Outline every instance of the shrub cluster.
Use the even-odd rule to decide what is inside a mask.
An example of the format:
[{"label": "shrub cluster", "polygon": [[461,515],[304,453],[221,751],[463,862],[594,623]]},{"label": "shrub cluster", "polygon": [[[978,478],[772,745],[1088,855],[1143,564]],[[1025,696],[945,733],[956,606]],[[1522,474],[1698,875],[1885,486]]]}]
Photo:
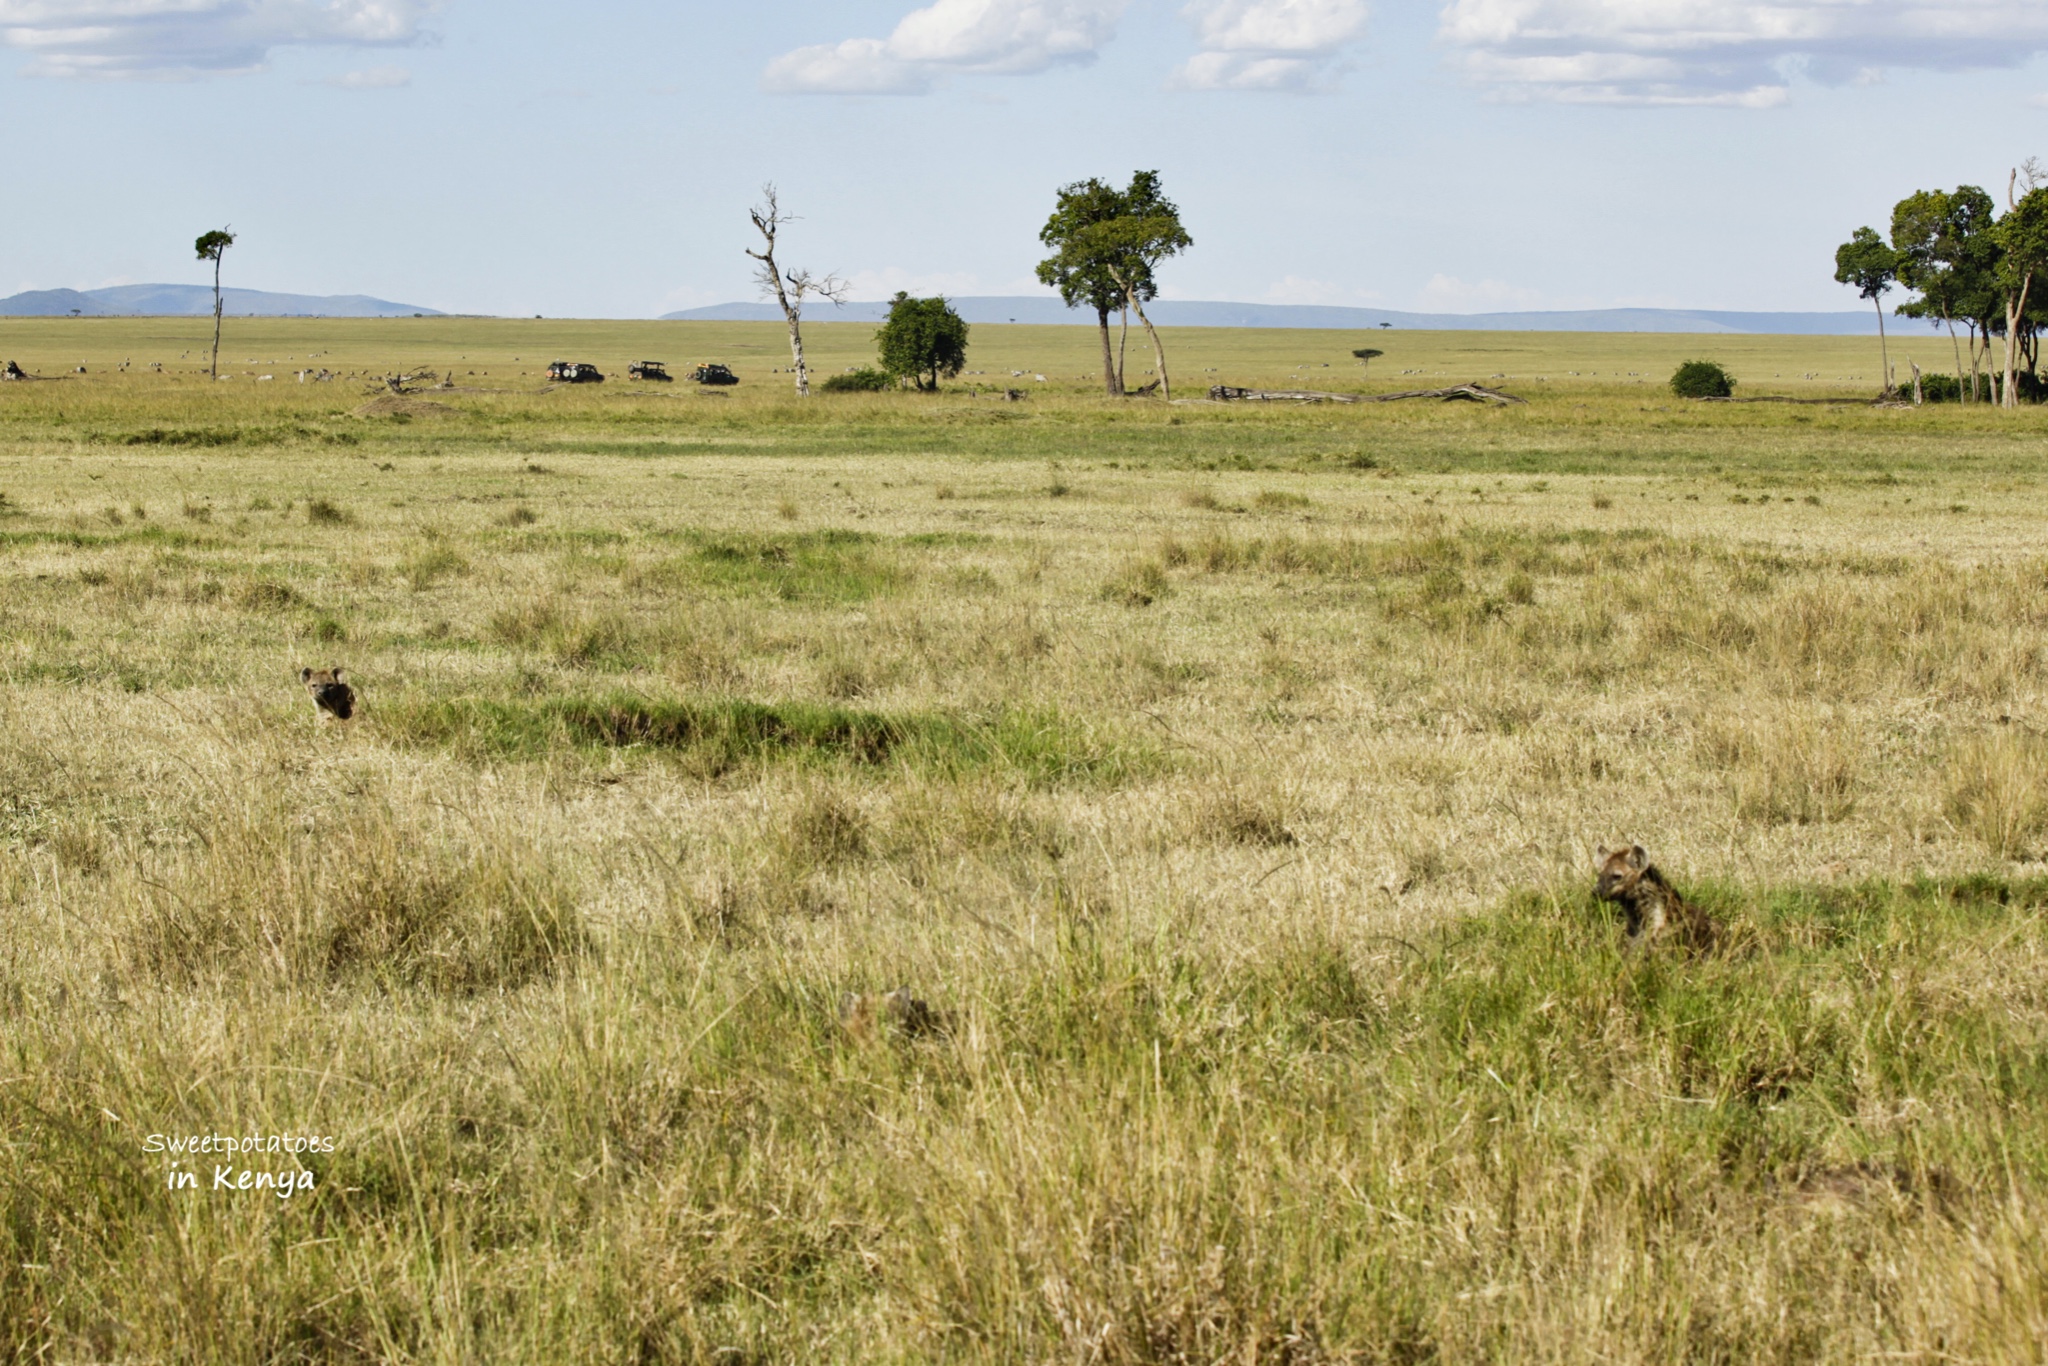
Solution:
[{"label": "shrub cluster", "polygon": [[872,367],[863,367],[827,377],[819,386],[823,392],[880,392],[896,387],[897,382],[893,376],[883,370]]},{"label": "shrub cluster", "polygon": [[1720,365],[1707,361],[1693,360],[1682,363],[1670,380],[1671,389],[1678,397],[1696,399],[1731,397],[1736,382]]}]

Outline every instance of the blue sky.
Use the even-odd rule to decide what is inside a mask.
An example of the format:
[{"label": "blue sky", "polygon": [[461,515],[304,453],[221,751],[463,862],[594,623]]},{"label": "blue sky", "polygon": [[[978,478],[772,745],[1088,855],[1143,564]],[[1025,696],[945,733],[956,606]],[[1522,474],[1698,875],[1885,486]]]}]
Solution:
[{"label": "blue sky", "polygon": [[801,219],[786,231],[786,262],[849,276],[859,295],[1028,293],[1038,228],[1060,183],[1158,168],[1197,242],[1163,277],[1168,296],[1462,311],[1631,305],[1803,310],[1859,306],[1831,277],[1832,247],[1911,189],[1969,181],[2002,191],[2009,167],[2048,150],[2048,4],[2041,0],[739,0],[495,0],[0,0],[0,290],[205,279],[189,242],[207,227],[233,225],[230,283],[296,292],[373,294],[454,311],[628,318],[751,296],[746,208],[769,179]]}]

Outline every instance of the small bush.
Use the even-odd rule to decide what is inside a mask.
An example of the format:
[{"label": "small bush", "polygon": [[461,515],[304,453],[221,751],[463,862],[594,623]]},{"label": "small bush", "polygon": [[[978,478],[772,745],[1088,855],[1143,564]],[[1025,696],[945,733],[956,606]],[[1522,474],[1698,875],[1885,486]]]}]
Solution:
[{"label": "small bush", "polygon": [[1133,607],[1146,607],[1168,594],[1170,586],[1163,563],[1158,558],[1132,561],[1101,587],[1100,596],[1105,600]]},{"label": "small bush", "polygon": [[1939,373],[1923,373],[1920,379],[1921,399],[1927,403],[1961,402],[1965,391],[1964,386],[1955,376]]},{"label": "small bush", "polygon": [[316,498],[308,501],[306,505],[306,514],[309,522],[322,525],[353,525],[354,519],[345,509],[325,498]]},{"label": "small bush", "polygon": [[470,567],[467,560],[451,546],[438,541],[430,541],[408,557],[401,565],[400,572],[414,591],[421,591],[430,587],[440,578],[466,573]]},{"label": "small bush", "polygon": [[288,585],[272,580],[255,580],[244,585],[235,596],[237,601],[244,609],[262,611],[282,610],[303,605],[305,600]]},{"label": "small bush", "polygon": [[1707,361],[1692,360],[1682,364],[1673,375],[1670,384],[1675,395],[1682,398],[1702,399],[1711,398],[1726,398],[1732,395],[1736,382],[1720,365]]},{"label": "small bush", "polygon": [[1975,837],[2000,858],[2025,858],[2037,852],[2048,829],[2048,744],[2026,734],[2006,731],[1973,740],[1960,746],[1947,765],[1946,813],[1958,828]]},{"label": "small bush", "polygon": [[830,376],[819,385],[823,392],[881,392],[897,387],[897,381],[885,371],[871,367],[865,367]]}]

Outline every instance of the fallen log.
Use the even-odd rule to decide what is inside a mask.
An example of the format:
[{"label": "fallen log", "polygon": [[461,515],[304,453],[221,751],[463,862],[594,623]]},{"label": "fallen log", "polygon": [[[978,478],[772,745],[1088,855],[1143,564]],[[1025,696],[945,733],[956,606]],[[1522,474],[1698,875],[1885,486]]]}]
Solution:
[{"label": "fallen log", "polygon": [[1315,402],[1328,401],[1346,403],[1360,402],[1360,396],[1316,391],[1290,390],[1278,391],[1258,390],[1217,384],[1209,390],[1210,399],[1220,401],[1282,401]]},{"label": "fallen log", "polygon": [[1363,396],[1361,402],[1383,402],[1427,398],[1449,401],[1480,401],[1501,405],[1527,403],[1523,398],[1473,382],[1443,388]]},{"label": "fallen log", "polygon": [[1873,400],[1855,397],[1829,398],[1801,398],[1778,395],[1756,395],[1742,397],[1724,396],[1708,396],[1695,401],[1702,402],[1747,404],[1760,403],[1780,403],[1800,405],[1839,406],[1849,405],[1882,404],[1882,399]]},{"label": "fallen log", "polygon": [[1359,403],[1364,402],[1387,402],[1411,399],[1437,399],[1447,401],[1481,401],[1501,405],[1526,403],[1525,399],[1475,383],[1469,383],[1444,388],[1371,395],[1344,394],[1318,391],[1292,390],[1256,390],[1220,385],[1211,387],[1209,397],[1217,401],[1274,401]]}]

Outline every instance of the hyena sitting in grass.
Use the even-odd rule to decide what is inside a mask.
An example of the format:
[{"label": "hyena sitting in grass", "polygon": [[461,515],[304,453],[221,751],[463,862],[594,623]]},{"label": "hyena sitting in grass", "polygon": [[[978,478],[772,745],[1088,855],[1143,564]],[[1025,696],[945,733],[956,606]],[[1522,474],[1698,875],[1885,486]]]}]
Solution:
[{"label": "hyena sitting in grass", "polygon": [[342,680],[343,669],[339,668],[320,670],[302,668],[300,676],[319,712],[346,721],[352,716],[355,698],[354,690]]},{"label": "hyena sitting in grass", "polygon": [[1641,948],[1667,937],[1690,949],[1702,950],[1712,948],[1718,937],[1717,927],[1705,912],[1685,901],[1651,862],[1640,844],[1612,850],[1602,843],[1594,850],[1598,874],[1595,891],[1598,898],[1619,905],[1624,912],[1629,949]]}]

